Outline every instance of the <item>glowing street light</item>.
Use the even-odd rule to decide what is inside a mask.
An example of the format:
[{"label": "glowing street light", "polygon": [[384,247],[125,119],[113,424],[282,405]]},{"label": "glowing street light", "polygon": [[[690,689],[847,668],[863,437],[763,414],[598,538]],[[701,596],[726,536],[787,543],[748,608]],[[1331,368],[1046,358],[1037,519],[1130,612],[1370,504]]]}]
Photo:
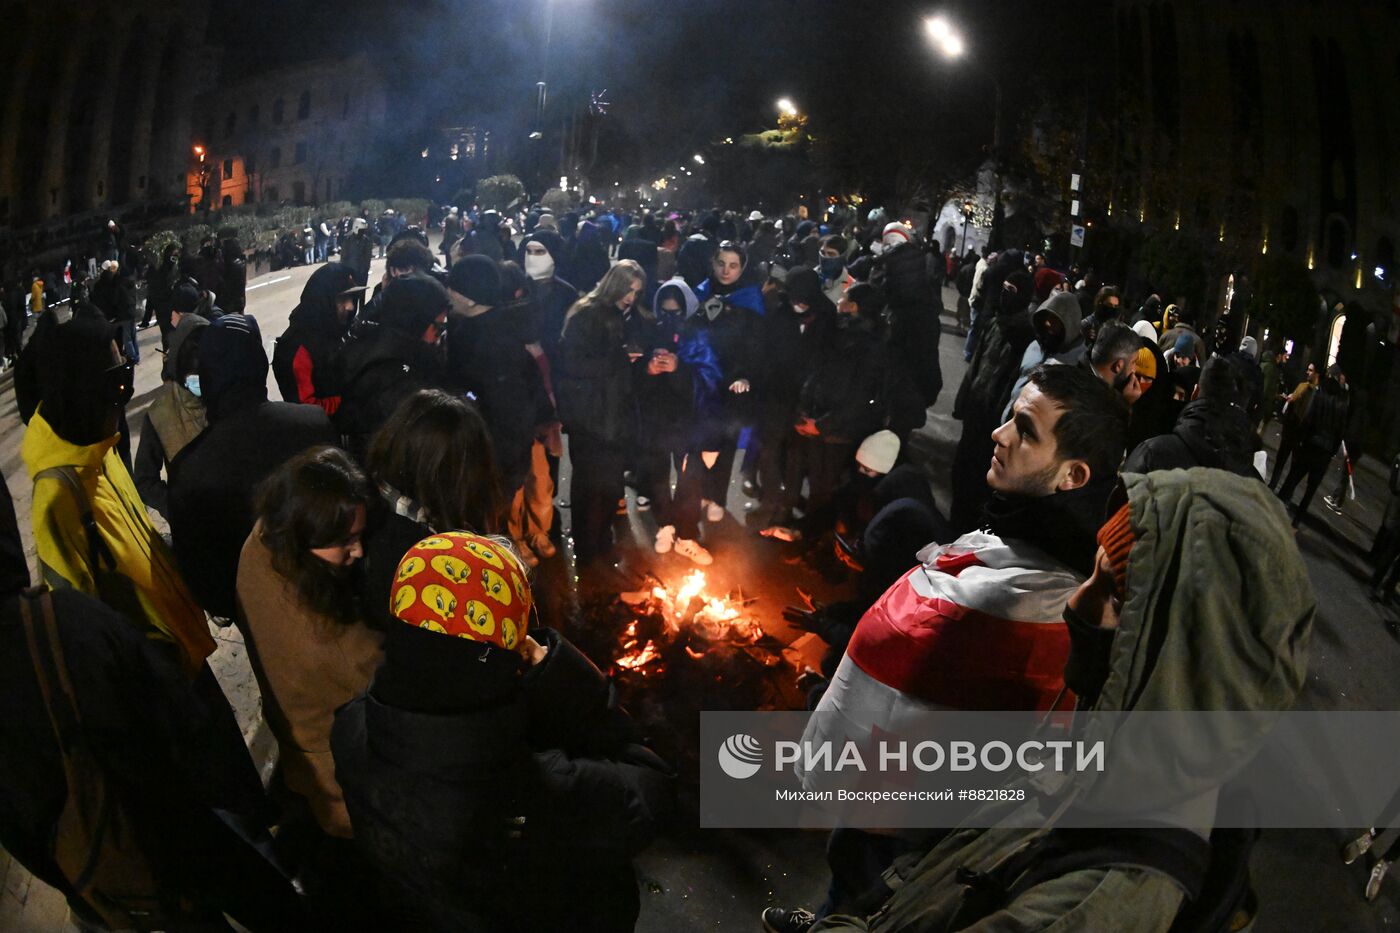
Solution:
[{"label": "glowing street light", "polygon": [[778,110],[786,116],[792,117],[796,116],[798,112],[796,107],[790,98],[782,98],[777,101],[776,105]]},{"label": "glowing street light", "polygon": [[693,156],[693,160],[696,164],[701,165],[705,165],[705,160],[701,154],[698,153]]},{"label": "glowing street light", "polygon": [[925,27],[928,34],[933,43],[938,46],[945,56],[955,58],[963,54],[965,47],[964,41],[945,17],[940,15],[931,17],[925,20]]}]

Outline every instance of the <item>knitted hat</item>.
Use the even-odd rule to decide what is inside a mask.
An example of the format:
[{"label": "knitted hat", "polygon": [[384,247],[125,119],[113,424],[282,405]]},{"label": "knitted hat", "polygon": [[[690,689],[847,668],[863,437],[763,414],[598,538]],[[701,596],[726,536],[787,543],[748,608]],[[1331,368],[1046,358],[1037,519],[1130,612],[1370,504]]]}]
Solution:
[{"label": "knitted hat", "polygon": [[1242,339],[1239,348],[1240,352],[1252,359],[1258,358],[1258,345],[1256,339],[1251,336],[1247,336]]},{"label": "knitted hat", "polygon": [[1128,557],[1135,540],[1130,520],[1130,506],[1125,503],[1100,529],[1097,536],[1099,546],[1103,548],[1112,570],[1117,592],[1120,597],[1126,597],[1126,577],[1128,566]]},{"label": "knitted hat", "polygon": [[748,217],[748,222],[756,222],[761,221],[765,218],[761,211],[753,210]]},{"label": "knitted hat", "polygon": [[1155,380],[1157,375],[1156,358],[1150,349],[1144,346],[1140,348],[1137,355],[1136,372],[1140,379]]},{"label": "knitted hat", "polygon": [[452,290],[477,304],[490,307],[500,304],[501,298],[501,283],[499,271],[494,261],[489,257],[477,254],[464,257],[454,262],[449,274],[449,285]]},{"label": "knitted hat", "polygon": [[1158,335],[1155,326],[1149,321],[1144,320],[1138,322],[1133,325],[1133,330],[1140,336],[1146,339],[1156,340]]},{"label": "knitted hat", "polygon": [[898,222],[893,222],[885,225],[881,238],[886,247],[891,247],[899,244],[913,241],[913,231],[908,225]]},{"label": "knitted hat", "polygon": [[887,474],[894,466],[900,451],[900,441],[897,435],[888,430],[881,430],[867,437],[858,448],[855,457],[858,464],[877,474]]},{"label": "knitted hat", "polygon": [[465,532],[451,532],[427,538],[412,546],[400,562],[392,589],[390,613],[399,620],[426,630],[516,651],[523,650],[533,601],[521,562],[506,546],[489,538]]},{"label": "knitted hat", "polygon": [[1190,333],[1182,332],[1177,338],[1173,350],[1174,354],[1180,356],[1193,356],[1195,347],[1194,339]]},{"label": "knitted hat", "polygon": [[172,311],[184,314],[194,313],[201,301],[200,289],[190,282],[178,284],[173,290],[170,299]]}]

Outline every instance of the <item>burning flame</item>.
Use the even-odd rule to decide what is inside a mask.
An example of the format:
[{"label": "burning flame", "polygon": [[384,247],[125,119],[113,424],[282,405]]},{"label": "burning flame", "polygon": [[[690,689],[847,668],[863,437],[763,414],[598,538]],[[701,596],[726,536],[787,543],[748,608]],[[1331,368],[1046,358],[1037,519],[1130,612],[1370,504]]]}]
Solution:
[{"label": "burning flame", "polygon": [[[650,591],[648,600],[645,594],[638,594],[639,599],[661,613],[667,638],[675,638],[687,629],[708,641],[730,640],[749,644],[757,641],[765,634],[757,621],[742,615],[741,606],[729,598],[711,595],[706,592],[706,578],[703,571],[695,570],[687,574],[674,590],[658,582]],[[622,645],[623,653],[616,662],[619,667],[629,670],[638,670],[660,657],[660,650],[653,639],[639,645],[638,626],[634,619],[626,628]],[[686,649],[692,658],[701,656],[687,644]]]}]

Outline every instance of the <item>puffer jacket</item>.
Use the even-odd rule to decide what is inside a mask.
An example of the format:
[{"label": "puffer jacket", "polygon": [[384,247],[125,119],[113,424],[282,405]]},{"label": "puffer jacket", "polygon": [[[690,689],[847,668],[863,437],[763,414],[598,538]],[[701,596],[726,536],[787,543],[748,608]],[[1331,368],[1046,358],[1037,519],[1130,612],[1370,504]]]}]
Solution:
[{"label": "puffer jacket", "polygon": [[428,388],[447,389],[447,382],[442,354],[438,348],[408,334],[368,322],[361,322],[334,359],[328,384],[340,401],[333,418],[334,425],[347,439],[349,450],[358,457],[364,458],[372,435],[389,420],[400,403],[418,390]]},{"label": "puffer jacket", "polygon": [[939,353],[942,302],[939,287],[928,275],[928,257],[917,244],[905,243],[881,255],[891,345],[904,362],[906,369],[916,384],[926,407],[934,405],[943,385]]}]

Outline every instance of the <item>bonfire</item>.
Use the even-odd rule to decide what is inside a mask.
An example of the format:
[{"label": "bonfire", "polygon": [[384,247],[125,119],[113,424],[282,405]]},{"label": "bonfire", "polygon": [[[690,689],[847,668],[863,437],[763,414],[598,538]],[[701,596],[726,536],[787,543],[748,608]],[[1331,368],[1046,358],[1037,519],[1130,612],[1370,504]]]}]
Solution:
[{"label": "bonfire", "polygon": [[677,587],[672,588],[653,577],[651,588],[621,594],[621,601],[632,609],[633,617],[624,630],[620,643],[621,653],[614,663],[621,669],[646,673],[650,665],[661,659],[666,648],[679,644],[691,658],[698,659],[704,655],[707,643],[726,642],[735,645],[753,645],[765,636],[757,620],[743,610],[754,601],[744,599],[742,593],[720,596],[706,592],[706,578],[703,571],[695,570],[685,576]]}]

